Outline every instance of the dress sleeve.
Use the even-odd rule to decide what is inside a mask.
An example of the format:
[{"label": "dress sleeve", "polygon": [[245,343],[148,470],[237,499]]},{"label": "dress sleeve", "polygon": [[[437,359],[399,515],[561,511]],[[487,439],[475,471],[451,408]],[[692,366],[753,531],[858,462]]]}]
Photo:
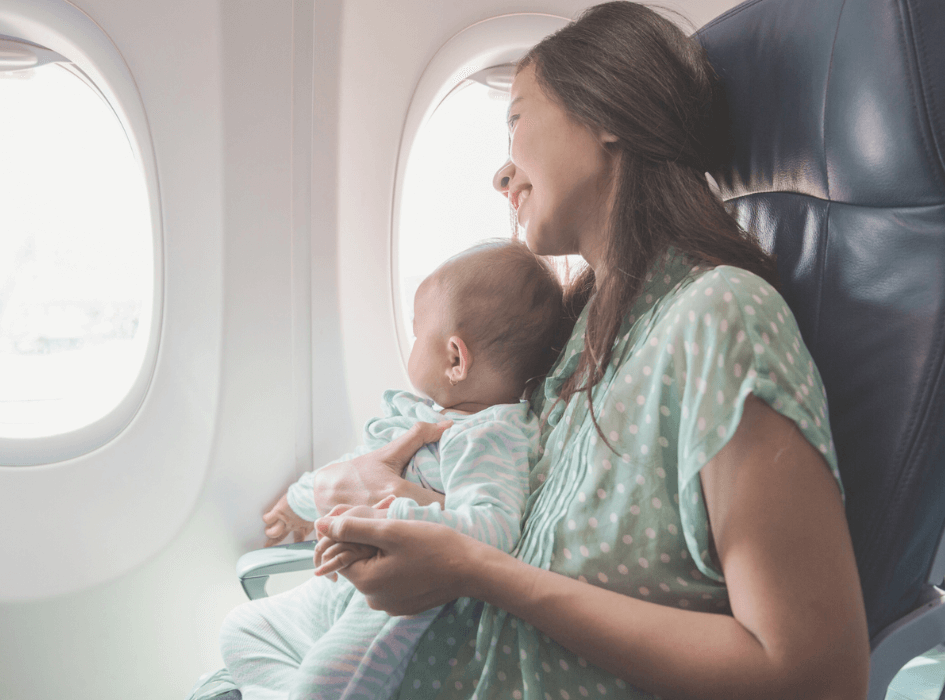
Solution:
[{"label": "dress sleeve", "polygon": [[445,492],[445,504],[442,510],[438,502],[422,507],[410,498],[396,498],[388,510],[388,518],[419,520],[438,522],[507,552],[515,546],[520,535],[520,521],[528,494],[529,454],[537,437],[537,420],[532,416],[529,422],[497,420],[470,426],[439,445]]},{"label": "dress sleeve", "polygon": [[728,443],[740,423],[747,395],[752,394],[795,423],[840,483],[835,451],[830,432],[825,389],[801,336],[793,315],[778,292],[756,275],[731,267],[721,267],[700,276],[686,290],[675,314],[681,317],[675,325],[680,331],[675,334],[676,382],[680,397],[678,464],[680,514],[687,546],[701,573],[721,582],[722,577],[709,556],[709,525],[699,476],[702,468]]}]

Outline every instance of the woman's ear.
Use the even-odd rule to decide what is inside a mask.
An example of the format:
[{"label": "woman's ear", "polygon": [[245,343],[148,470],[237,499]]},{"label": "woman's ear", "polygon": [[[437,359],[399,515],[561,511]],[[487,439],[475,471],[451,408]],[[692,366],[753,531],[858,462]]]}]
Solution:
[{"label": "woman's ear", "polygon": [[598,138],[603,147],[607,148],[613,144],[617,143],[620,140],[617,136],[609,132],[602,130],[598,131]]},{"label": "woman's ear", "polygon": [[472,362],[472,357],[465,342],[458,336],[451,336],[447,342],[447,348],[449,360],[449,367],[447,371],[447,378],[451,385],[455,386],[462,381],[467,378]]}]

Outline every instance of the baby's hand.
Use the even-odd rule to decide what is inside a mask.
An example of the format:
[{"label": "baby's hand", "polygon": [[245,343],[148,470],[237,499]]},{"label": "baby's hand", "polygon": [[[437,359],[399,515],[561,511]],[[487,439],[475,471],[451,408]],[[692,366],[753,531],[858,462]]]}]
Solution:
[{"label": "baby's hand", "polygon": [[[333,581],[337,580],[337,572],[356,561],[374,556],[377,552],[376,548],[361,544],[337,542],[325,536],[320,536],[313,555],[316,576],[326,575]],[[387,515],[386,510],[394,500],[394,496],[388,496],[373,507],[340,505],[336,506],[329,512],[328,517],[338,516],[343,514],[357,517],[386,519]]]},{"label": "baby's hand", "polygon": [[278,544],[290,533],[294,533],[295,542],[302,542],[307,535],[311,533],[314,527],[314,523],[305,520],[298,516],[291,508],[288,503],[286,493],[270,511],[263,515],[263,519],[266,526],[265,533],[268,538],[265,548]]},{"label": "baby's hand", "polygon": [[[337,572],[356,561],[370,558],[376,555],[377,549],[371,546],[353,543],[339,543],[323,536],[316,547],[315,560],[316,565],[315,576],[321,576],[326,575],[333,581],[337,580]],[[322,552],[317,551],[323,542],[327,545]]]},{"label": "baby's hand", "polygon": [[[389,495],[379,502],[372,507],[376,509],[384,510],[388,509],[395,499],[396,497],[393,495]],[[372,517],[386,517],[386,513],[382,516],[376,515]]]}]

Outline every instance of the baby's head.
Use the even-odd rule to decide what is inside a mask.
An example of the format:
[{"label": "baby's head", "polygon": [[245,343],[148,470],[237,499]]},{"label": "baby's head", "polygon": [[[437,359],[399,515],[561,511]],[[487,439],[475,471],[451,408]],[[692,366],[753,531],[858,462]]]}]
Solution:
[{"label": "baby's head", "polygon": [[500,403],[512,403],[523,397],[547,373],[560,350],[560,338],[564,313],[561,286],[550,266],[521,243],[507,239],[493,239],[477,245],[449,259],[422,282],[416,293],[414,309],[414,333],[416,338],[408,365],[409,376],[416,389],[446,408],[474,411]]}]

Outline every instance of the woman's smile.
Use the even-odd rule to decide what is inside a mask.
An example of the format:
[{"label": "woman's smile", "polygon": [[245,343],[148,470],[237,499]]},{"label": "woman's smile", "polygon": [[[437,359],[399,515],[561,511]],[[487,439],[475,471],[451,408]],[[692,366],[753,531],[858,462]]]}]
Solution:
[{"label": "woman's smile", "polygon": [[509,193],[509,200],[517,215],[519,215],[519,220],[521,223],[521,215],[520,210],[530,193],[530,189],[524,189]]}]

